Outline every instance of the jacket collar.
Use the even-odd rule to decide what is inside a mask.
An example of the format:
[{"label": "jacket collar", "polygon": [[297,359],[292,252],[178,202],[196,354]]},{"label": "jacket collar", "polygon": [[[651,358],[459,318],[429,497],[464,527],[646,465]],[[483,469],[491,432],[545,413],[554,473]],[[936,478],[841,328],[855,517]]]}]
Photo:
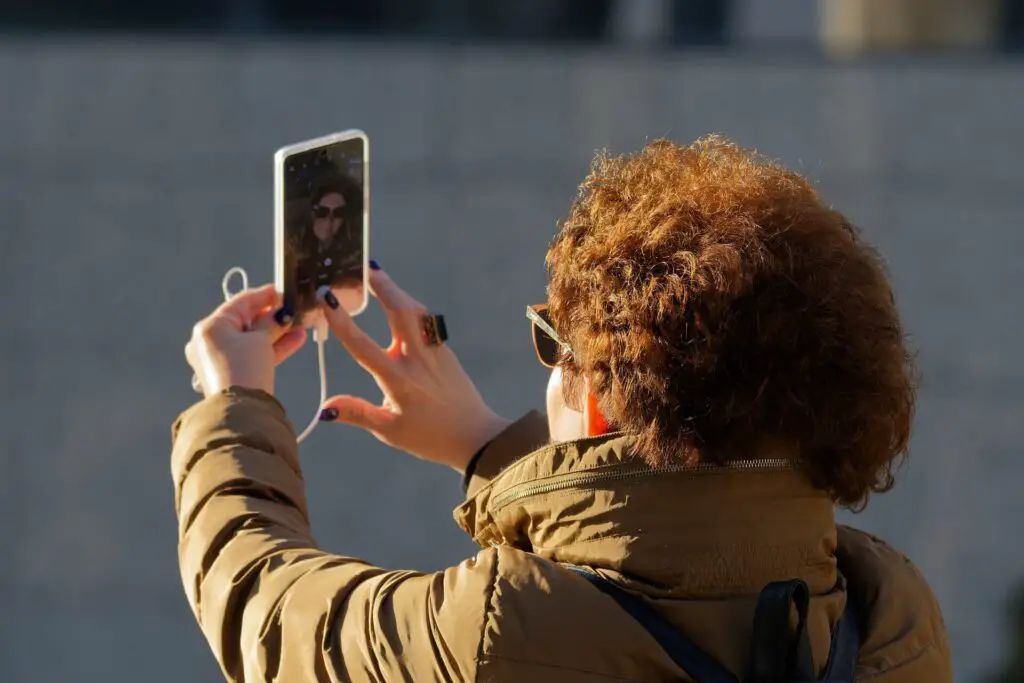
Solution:
[{"label": "jacket collar", "polygon": [[728,466],[671,466],[653,469],[631,454],[635,438],[620,433],[546,446],[517,461],[455,510],[456,521],[482,546],[510,546],[540,555],[554,561],[585,565],[622,574],[620,580],[646,583],[647,589],[679,597],[719,597],[755,594],[771,581],[803,578],[815,595],[836,586],[836,531],[832,501],[792,467],[795,450],[780,444],[764,444],[754,452],[751,460],[734,461]]}]

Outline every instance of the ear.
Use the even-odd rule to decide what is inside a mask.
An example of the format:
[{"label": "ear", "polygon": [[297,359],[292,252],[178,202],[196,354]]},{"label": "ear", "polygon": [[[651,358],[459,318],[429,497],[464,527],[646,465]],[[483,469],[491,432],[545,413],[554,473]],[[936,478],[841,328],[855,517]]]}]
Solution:
[{"label": "ear", "polygon": [[583,414],[584,420],[585,435],[589,437],[594,436],[600,436],[608,433],[610,429],[608,422],[598,406],[597,398],[592,390],[589,378],[585,378],[585,389],[586,395]]}]

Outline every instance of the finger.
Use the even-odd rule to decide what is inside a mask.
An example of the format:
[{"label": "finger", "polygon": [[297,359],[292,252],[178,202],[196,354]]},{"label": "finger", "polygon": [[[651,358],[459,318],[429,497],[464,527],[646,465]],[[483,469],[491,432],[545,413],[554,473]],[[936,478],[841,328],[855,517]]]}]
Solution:
[{"label": "finger", "polygon": [[254,322],[251,327],[252,330],[266,333],[274,343],[294,329],[291,324],[283,325],[278,322],[277,313],[281,309],[272,307],[268,307],[262,311]]},{"label": "finger", "polygon": [[305,328],[291,328],[275,342],[273,346],[275,357],[275,364],[281,364],[295,353],[305,344],[308,335]]},{"label": "finger", "polygon": [[383,349],[359,327],[330,291],[325,285],[317,294],[326,319],[331,330],[351,356],[366,370],[372,374],[385,380],[391,377],[393,368],[391,360]]},{"label": "finger", "polygon": [[348,395],[339,395],[329,399],[322,405],[321,420],[332,422],[336,421],[356,426],[379,435],[383,439],[388,439],[394,427],[398,415],[387,408],[376,405],[364,399]]},{"label": "finger", "polygon": [[215,315],[219,314],[226,317],[231,317],[250,324],[265,308],[280,306],[281,296],[272,283],[257,288],[246,290],[236,295],[222,305],[215,311]]},{"label": "finger", "polygon": [[393,335],[405,341],[412,341],[421,340],[422,336],[420,328],[422,316],[427,313],[426,307],[402,289],[382,270],[370,270],[369,279],[370,291],[379,300],[388,319]]},{"label": "finger", "polygon": [[370,271],[368,278],[371,291],[381,302],[383,307],[398,309],[412,305],[421,305],[409,294],[395,283],[386,272],[380,269],[375,269]]}]

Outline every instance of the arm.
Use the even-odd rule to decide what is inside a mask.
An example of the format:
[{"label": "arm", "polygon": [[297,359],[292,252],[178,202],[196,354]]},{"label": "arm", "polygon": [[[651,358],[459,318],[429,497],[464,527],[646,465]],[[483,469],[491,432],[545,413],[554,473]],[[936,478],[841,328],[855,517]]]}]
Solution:
[{"label": "arm", "polygon": [[[208,398],[184,414],[175,426],[172,462],[179,527],[179,561],[187,595],[201,627],[229,680],[375,681],[473,678],[497,565],[495,548],[442,573],[388,572],[357,559],[328,554],[318,548],[311,534],[295,437],[280,405],[272,398],[275,366],[297,350],[305,338],[305,330],[292,326],[273,287],[268,285],[235,296],[196,325],[185,353]],[[333,397],[324,404],[321,420],[336,420],[358,425],[394,447],[463,472],[473,453],[510,424],[488,408],[448,345],[429,344],[421,329],[427,309],[399,288],[378,268],[370,273],[370,288],[384,306],[392,332],[392,342],[385,350],[361,330],[330,292],[323,294],[322,308],[334,335],[386,394],[381,406],[348,394]]]},{"label": "arm", "polygon": [[173,430],[172,470],[179,527],[179,558],[181,574],[190,605],[228,681],[316,681],[473,680],[486,602],[495,569],[493,548],[447,571],[430,574],[385,570],[355,559],[320,551],[312,535],[294,434],[281,406],[265,392],[232,387],[201,402],[180,417]]}]

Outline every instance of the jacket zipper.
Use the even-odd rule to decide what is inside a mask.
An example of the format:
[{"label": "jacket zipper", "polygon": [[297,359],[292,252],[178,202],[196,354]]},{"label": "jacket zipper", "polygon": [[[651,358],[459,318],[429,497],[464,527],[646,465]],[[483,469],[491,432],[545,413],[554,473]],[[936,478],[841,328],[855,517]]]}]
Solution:
[{"label": "jacket zipper", "polygon": [[784,459],[767,459],[763,460],[743,460],[730,462],[725,464],[671,465],[652,468],[618,469],[611,471],[583,473],[574,476],[566,475],[558,480],[546,483],[530,484],[515,486],[496,495],[489,506],[494,514],[513,503],[528,497],[580,486],[589,486],[594,484],[640,478],[653,475],[679,473],[700,473],[734,471],[778,471],[793,468],[792,462]]}]

